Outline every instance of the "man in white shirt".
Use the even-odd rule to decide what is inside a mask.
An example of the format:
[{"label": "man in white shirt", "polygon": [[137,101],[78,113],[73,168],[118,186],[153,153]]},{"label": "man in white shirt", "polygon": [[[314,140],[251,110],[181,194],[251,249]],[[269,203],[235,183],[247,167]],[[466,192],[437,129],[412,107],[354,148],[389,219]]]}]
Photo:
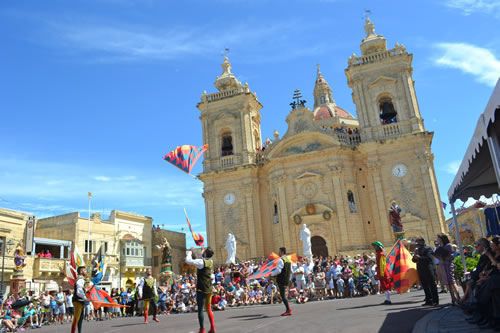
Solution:
[{"label": "man in white shirt", "polygon": [[200,328],[199,333],[205,333],[203,307],[206,311],[210,322],[211,327],[208,333],[215,333],[215,328],[214,319],[211,307],[211,301],[213,290],[211,279],[211,275],[213,272],[213,263],[212,258],[214,251],[209,247],[202,251],[202,259],[192,259],[192,253],[195,247],[191,247],[186,256],[186,264],[195,266],[197,269],[197,278],[196,295],[198,310],[198,317]]},{"label": "man in white shirt", "polygon": [[279,251],[280,258],[276,267],[270,275],[275,276],[281,297],[287,311],[283,313],[282,316],[291,316],[292,312],[289,306],[286,293],[286,289],[288,286],[290,281],[291,267],[291,262],[290,258],[286,254],[286,248],[282,247]]},{"label": "man in white shirt", "polygon": [[293,274],[295,277],[296,284],[297,290],[302,290],[306,288],[305,271],[304,265],[302,261],[302,257],[300,257],[299,256],[297,265],[295,265],[293,270]]}]

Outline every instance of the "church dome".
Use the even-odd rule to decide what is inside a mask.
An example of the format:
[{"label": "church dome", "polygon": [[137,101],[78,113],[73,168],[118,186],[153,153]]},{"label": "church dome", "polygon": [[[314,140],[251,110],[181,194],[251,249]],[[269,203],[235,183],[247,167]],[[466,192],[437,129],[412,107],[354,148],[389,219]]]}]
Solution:
[{"label": "church dome", "polygon": [[316,112],[314,118],[314,120],[321,120],[329,118],[333,117],[332,116],[332,114],[328,107],[324,106],[322,107],[320,107]]},{"label": "church dome", "polygon": [[343,118],[356,119],[350,113],[343,109],[335,105],[333,107],[333,113],[330,108],[326,106],[322,106],[317,109],[314,113],[314,120],[322,120],[326,119],[331,118],[334,116],[341,118]]},{"label": "church dome", "polygon": [[343,109],[337,106],[335,106],[335,111],[338,117],[343,118],[347,118],[356,119],[350,113]]}]

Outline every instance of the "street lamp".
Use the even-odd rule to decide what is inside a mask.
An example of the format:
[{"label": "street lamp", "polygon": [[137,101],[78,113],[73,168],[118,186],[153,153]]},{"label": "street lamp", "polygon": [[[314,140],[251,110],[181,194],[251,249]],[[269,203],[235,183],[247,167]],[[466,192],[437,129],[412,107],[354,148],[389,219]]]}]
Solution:
[{"label": "street lamp", "polygon": [[[2,273],[1,277],[0,296],[0,301],[3,302],[4,298],[4,266],[5,254],[6,250],[10,251],[10,250],[15,243],[11,240],[9,240],[5,245],[5,243],[1,238],[0,240],[0,246],[2,250]],[[8,248],[5,247],[7,246]]]}]

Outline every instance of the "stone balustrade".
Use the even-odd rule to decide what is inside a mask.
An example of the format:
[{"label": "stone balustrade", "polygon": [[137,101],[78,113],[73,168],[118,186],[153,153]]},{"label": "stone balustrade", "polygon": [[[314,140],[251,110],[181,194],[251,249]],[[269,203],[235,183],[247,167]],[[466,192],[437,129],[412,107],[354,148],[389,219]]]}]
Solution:
[{"label": "stone balustrade", "polygon": [[395,48],[390,50],[377,52],[362,56],[358,57],[351,57],[349,60],[349,65],[358,65],[376,62],[385,59],[398,55],[402,54],[406,52],[405,48],[403,46],[399,46]]},{"label": "stone balustrade", "polygon": [[401,131],[399,123],[394,123],[390,124],[382,125],[382,133],[383,137],[389,137],[399,135],[401,134]]},{"label": "stone balustrade", "polygon": [[220,162],[220,167],[223,168],[231,167],[237,163],[235,163],[236,157],[233,155],[228,155],[230,156],[225,156],[221,157]]},{"label": "stone balustrade", "polygon": [[249,92],[248,88],[243,87],[239,87],[241,88],[226,90],[220,91],[212,94],[204,95],[202,97],[202,102],[211,102],[222,99],[241,94],[248,92]]}]

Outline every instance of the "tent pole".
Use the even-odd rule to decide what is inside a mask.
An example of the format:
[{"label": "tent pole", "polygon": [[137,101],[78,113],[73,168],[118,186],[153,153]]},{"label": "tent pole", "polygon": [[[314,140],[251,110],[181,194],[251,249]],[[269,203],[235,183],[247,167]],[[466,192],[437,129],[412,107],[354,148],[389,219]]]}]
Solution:
[{"label": "tent pole", "polygon": [[467,271],[466,262],[463,247],[462,241],[460,235],[459,227],[455,210],[454,203],[455,201],[450,200],[451,208],[452,213],[456,231],[456,236],[462,261],[463,268],[464,272],[464,276]]},{"label": "tent pole", "polygon": [[494,169],[496,177],[497,183],[497,185],[500,189],[500,159],[499,161],[500,155],[500,147],[497,136],[495,131],[491,130],[491,137],[489,134],[487,137],[487,141],[490,154]]}]

